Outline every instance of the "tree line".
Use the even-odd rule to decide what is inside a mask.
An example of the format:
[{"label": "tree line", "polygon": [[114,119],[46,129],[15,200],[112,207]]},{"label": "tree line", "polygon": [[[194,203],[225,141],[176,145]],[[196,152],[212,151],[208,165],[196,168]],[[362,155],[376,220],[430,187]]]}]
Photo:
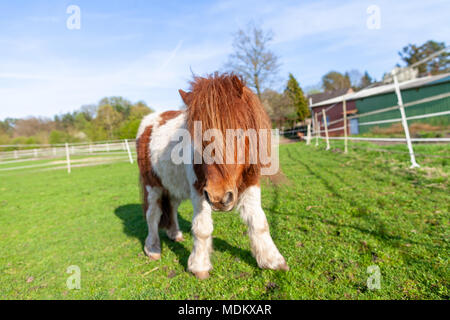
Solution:
[{"label": "tree line", "polygon": [[54,118],[34,117],[19,119],[8,118],[0,122],[0,145],[23,144],[53,144],[69,142],[97,141],[119,139],[134,139],[136,135],[141,119],[146,115],[154,111],[142,101],[133,103],[122,97],[115,97],[106,97],[100,100],[98,104],[84,105],[78,110],[54,116]]}]

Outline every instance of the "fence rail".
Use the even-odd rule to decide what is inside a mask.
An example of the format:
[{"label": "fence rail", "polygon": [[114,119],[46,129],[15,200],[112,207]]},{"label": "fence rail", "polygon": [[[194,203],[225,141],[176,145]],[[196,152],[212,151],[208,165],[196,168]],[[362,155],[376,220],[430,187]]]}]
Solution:
[{"label": "fence rail", "polygon": [[73,167],[87,166],[126,161],[134,163],[136,157],[136,153],[134,140],[124,140],[103,141],[88,143],[75,143],[32,145],[0,145],[0,148],[15,148],[15,150],[0,152],[0,172],[5,172],[23,169],[40,169],[44,170],[57,169],[66,169],[70,174]]}]

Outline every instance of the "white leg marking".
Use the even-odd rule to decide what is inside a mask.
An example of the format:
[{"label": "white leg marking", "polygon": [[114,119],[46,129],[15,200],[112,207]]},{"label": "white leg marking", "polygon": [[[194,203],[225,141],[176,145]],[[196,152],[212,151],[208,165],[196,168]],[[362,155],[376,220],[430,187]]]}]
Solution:
[{"label": "white leg marking", "polygon": [[265,214],[261,207],[261,199],[260,188],[257,186],[251,186],[245,190],[241,196],[238,206],[241,217],[247,225],[251,244],[251,250],[257,261],[258,265],[262,268],[278,270],[278,269],[285,270],[289,269],[283,257],[275,245],[270,235],[269,228]]},{"label": "white leg marking", "polygon": [[192,224],[192,229],[194,240],[193,250],[188,261],[188,270],[195,274],[198,278],[202,279],[207,278],[212,267],[210,260],[210,254],[212,250],[212,241],[213,223],[211,215],[211,207],[206,201],[203,196],[198,195],[197,191],[192,190],[192,201],[194,209],[194,214]]},{"label": "white leg marking", "polygon": [[160,259],[161,255],[161,249],[159,236],[158,231],[158,227],[162,212],[158,202],[162,194],[162,188],[146,186],[148,193],[148,202],[149,206],[146,214],[146,218],[148,226],[148,235],[145,242],[144,250],[148,257],[154,260]]}]

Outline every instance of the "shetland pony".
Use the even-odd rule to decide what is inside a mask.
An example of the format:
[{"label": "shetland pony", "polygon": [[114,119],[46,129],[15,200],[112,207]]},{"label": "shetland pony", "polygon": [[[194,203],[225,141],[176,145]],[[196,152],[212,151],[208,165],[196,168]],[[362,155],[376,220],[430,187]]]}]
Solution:
[{"label": "shetland pony", "polygon": [[[270,121],[259,100],[245,85],[241,78],[233,74],[214,74],[204,77],[194,77],[190,84],[190,92],[178,90],[186,106],[186,110],[150,114],[143,119],[138,130],[136,143],[143,199],[143,208],[148,226],[148,235],[145,241],[144,250],[148,257],[155,260],[160,259],[161,251],[158,229],[165,229],[169,238],[175,241],[182,241],[183,237],[178,224],[177,209],[182,200],[191,198],[194,211],[192,222],[192,231],[194,239],[193,249],[188,260],[188,269],[199,279],[207,278],[211,269],[210,254],[212,250],[212,241],[213,223],[211,215],[212,210],[229,211],[236,207],[247,226],[251,244],[251,250],[260,268],[289,270],[285,260],[275,245],[270,235],[267,219],[261,207],[261,196],[259,182],[262,164],[248,162],[249,148],[248,143],[244,144],[246,158],[244,162],[230,163],[211,163],[190,161],[186,163],[176,164],[172,159],[172,152],[180,139],[174,136],[178,130],[185,130],[194,138],[196,121],[201,123],[201,135],[209,129],[215,129],[225,135],[227,129],[258,130],[262,129],[271,130]],[[200,156],[208,144],[202,140],[200,147]],[[198,148],[193,150],[188,156],[192,161]]]}]

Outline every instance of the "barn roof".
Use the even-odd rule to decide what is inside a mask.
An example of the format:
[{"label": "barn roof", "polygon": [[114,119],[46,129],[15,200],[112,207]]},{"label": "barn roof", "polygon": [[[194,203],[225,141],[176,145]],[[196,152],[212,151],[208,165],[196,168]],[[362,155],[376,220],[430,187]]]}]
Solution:
[{"label": "barn roof", "polygon": [[309,95],[310,96],[307,97],[312,99],[312,103],[313,105],[339,96],[341,96],[354,91],[350,88],[346,88],[348,89],[342,89],[331,91],[322,92]]},{"label": "barn roof", "polygon": [[[382,94],[393,92],[395,91],[395,87],[393,83],[390,84],[382,85],[366,89],[353,93],[346,94],[316,103],[312,103],[311,108],[322,106],[339,103],[345,98],[347,100],[355,100],[377,95]],[[429,85],[446,82],[450,81],[450,73],[445,73],[447,74],[442,74],[433,76],[429,76],[406,81],[399,84],[401,90],[409,89],[414,88],[421,87],[425,85]]]}]

